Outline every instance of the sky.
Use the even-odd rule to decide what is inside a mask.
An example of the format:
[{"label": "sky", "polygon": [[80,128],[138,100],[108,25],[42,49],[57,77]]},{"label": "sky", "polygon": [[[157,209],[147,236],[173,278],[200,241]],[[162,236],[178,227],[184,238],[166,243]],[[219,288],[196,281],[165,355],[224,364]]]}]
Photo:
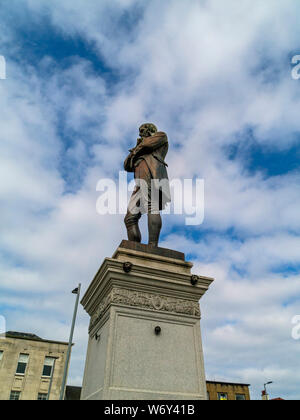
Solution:
[{"label": "sky", "polygon": [[[75,299],[71,292],[80,282],[85,292],[105,257],[110,257],[126,234],[122,214],[101,216],[96,211],[98,179],[117,178],[129,148],[135,145],[139,125],[151,121],[168,134],[170,149],[167,157],[169,178],[205,180],[205,219],[200,226],[186,226],[181,215],[164,216],[160,246],[185,252],[195,274],[214,277],[215,281],[201,302],[202,319],[201,323],[207,379],[249,383],[252,399],[259,399],[264,382],[274,381],[269,387],[270,397],[300,399],[299,341],[292,337],[292,319],[300,313],[300,170],[300,81],[292,77],[292,57],[300,52],[300,5],[293,0],[165,0],[0,0],[0,53],[6,60],[6,80],[0,80],[0,230],[0,315],[5,317],[7,330],[30,332],[45,338],[64,341],[68,340]],[[89,318],[80,306],[75,332],[69,379],[69,384],[81,385],[84,368]],[[143,219],[142,230],[145,242],[146,225]]]}]

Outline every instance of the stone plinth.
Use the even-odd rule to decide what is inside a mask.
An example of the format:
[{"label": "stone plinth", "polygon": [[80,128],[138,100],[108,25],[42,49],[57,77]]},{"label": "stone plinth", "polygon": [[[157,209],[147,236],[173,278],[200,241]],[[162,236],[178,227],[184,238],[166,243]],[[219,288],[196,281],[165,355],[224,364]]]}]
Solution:
[{"label": "stone plinth", "polygon": [[106,258],[84,296],[81,303],[90,316],[89,339],[82,393],[82,399],[107,400],[120,399],[125,400],[152,399],[193,399],[206,400],[206,387],[200,329],[200,315],[199,300],[207,290],[213,279],[199,276],[191,278],[192,264],[185,261],[183,253],[159,248],[155,249],[127,241],[123,241],[112,258]]}]

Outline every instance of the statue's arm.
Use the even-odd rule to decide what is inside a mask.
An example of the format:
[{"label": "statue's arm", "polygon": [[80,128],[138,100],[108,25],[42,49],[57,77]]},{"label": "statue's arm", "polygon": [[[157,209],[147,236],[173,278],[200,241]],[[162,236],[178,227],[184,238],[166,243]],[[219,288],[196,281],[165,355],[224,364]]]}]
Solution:
[{"label": "statue's arm", "polygon": [[139,155],[145,153],[143,152],[150,153],[163,145],[168,143],[168,139],[166,134],[162,132],[159,132],[154,135],[149,137],[145,137],[140,145],[139,144],[135,150],[135,155]]},{"label": "statue's arm", "polygon": [[124,167],[125,171],[130,172],[134,172],[134,163],[137,158],[142,155],[146,153],[150,153],[154,151],[160,147],[168,143],[167,135],[163,132],[159,132],[154,135],[149,137],[144,137],[138,144],[135,148],[130,150],[131,153],[129,154],[124,163]]},{"label": "statue's arm", "polygon": [[133,160],[133,156],[131,152],[127,157],[125,161],[124,162],[124,170],[128,172],[134,172]]},{"label": "statue's arm", "polygon": [[124,170],[128,172],[134,172],[134,159],[136,156],[137,150],[139,150],[139,145],[141,144],[142,140],[142,138],[138,138],[137,140],[137,144],[134,148],[129,150],[130,154],[127,157],[124,162]]}]

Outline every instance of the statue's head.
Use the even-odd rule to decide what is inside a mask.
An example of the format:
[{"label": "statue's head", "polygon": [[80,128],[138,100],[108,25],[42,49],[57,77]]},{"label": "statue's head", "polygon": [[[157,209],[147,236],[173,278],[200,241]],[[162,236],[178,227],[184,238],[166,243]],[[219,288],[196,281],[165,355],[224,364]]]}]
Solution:
[{"label": "statue's head", "polygon": [[148,137],[152,136],[158,132],[157,128],[154,124],[150,123],[145,123],[147,124],[143,124],[139,129],[139,132],[141,137]]}]

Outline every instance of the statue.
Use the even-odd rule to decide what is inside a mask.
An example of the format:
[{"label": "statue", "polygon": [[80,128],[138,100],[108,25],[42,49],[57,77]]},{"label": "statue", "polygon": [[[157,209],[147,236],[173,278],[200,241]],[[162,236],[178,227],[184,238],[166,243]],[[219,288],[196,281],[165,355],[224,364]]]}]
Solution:
[{"label": "statue", "polygon": [[162,222],[160,211],[164,209],[167,203],[171,202],[170,190],[167,169],[167,165],[164,160],[168,150],[168,140],[167,135],[163,132],[158,132],[154,124],[147,123],[142,125],[139,129],[140,138],[137,139],[137,144],[135,148],[129,150],[130,152],[124,163],[124,169],[128,172],[134,172],[136,185],[130,200],[127,213],[124,221],[126,226],[129,241],[141,242],[141,235],[138,223],[143,214],[148,214],[149,245],[156,248],[158,245]]}]

